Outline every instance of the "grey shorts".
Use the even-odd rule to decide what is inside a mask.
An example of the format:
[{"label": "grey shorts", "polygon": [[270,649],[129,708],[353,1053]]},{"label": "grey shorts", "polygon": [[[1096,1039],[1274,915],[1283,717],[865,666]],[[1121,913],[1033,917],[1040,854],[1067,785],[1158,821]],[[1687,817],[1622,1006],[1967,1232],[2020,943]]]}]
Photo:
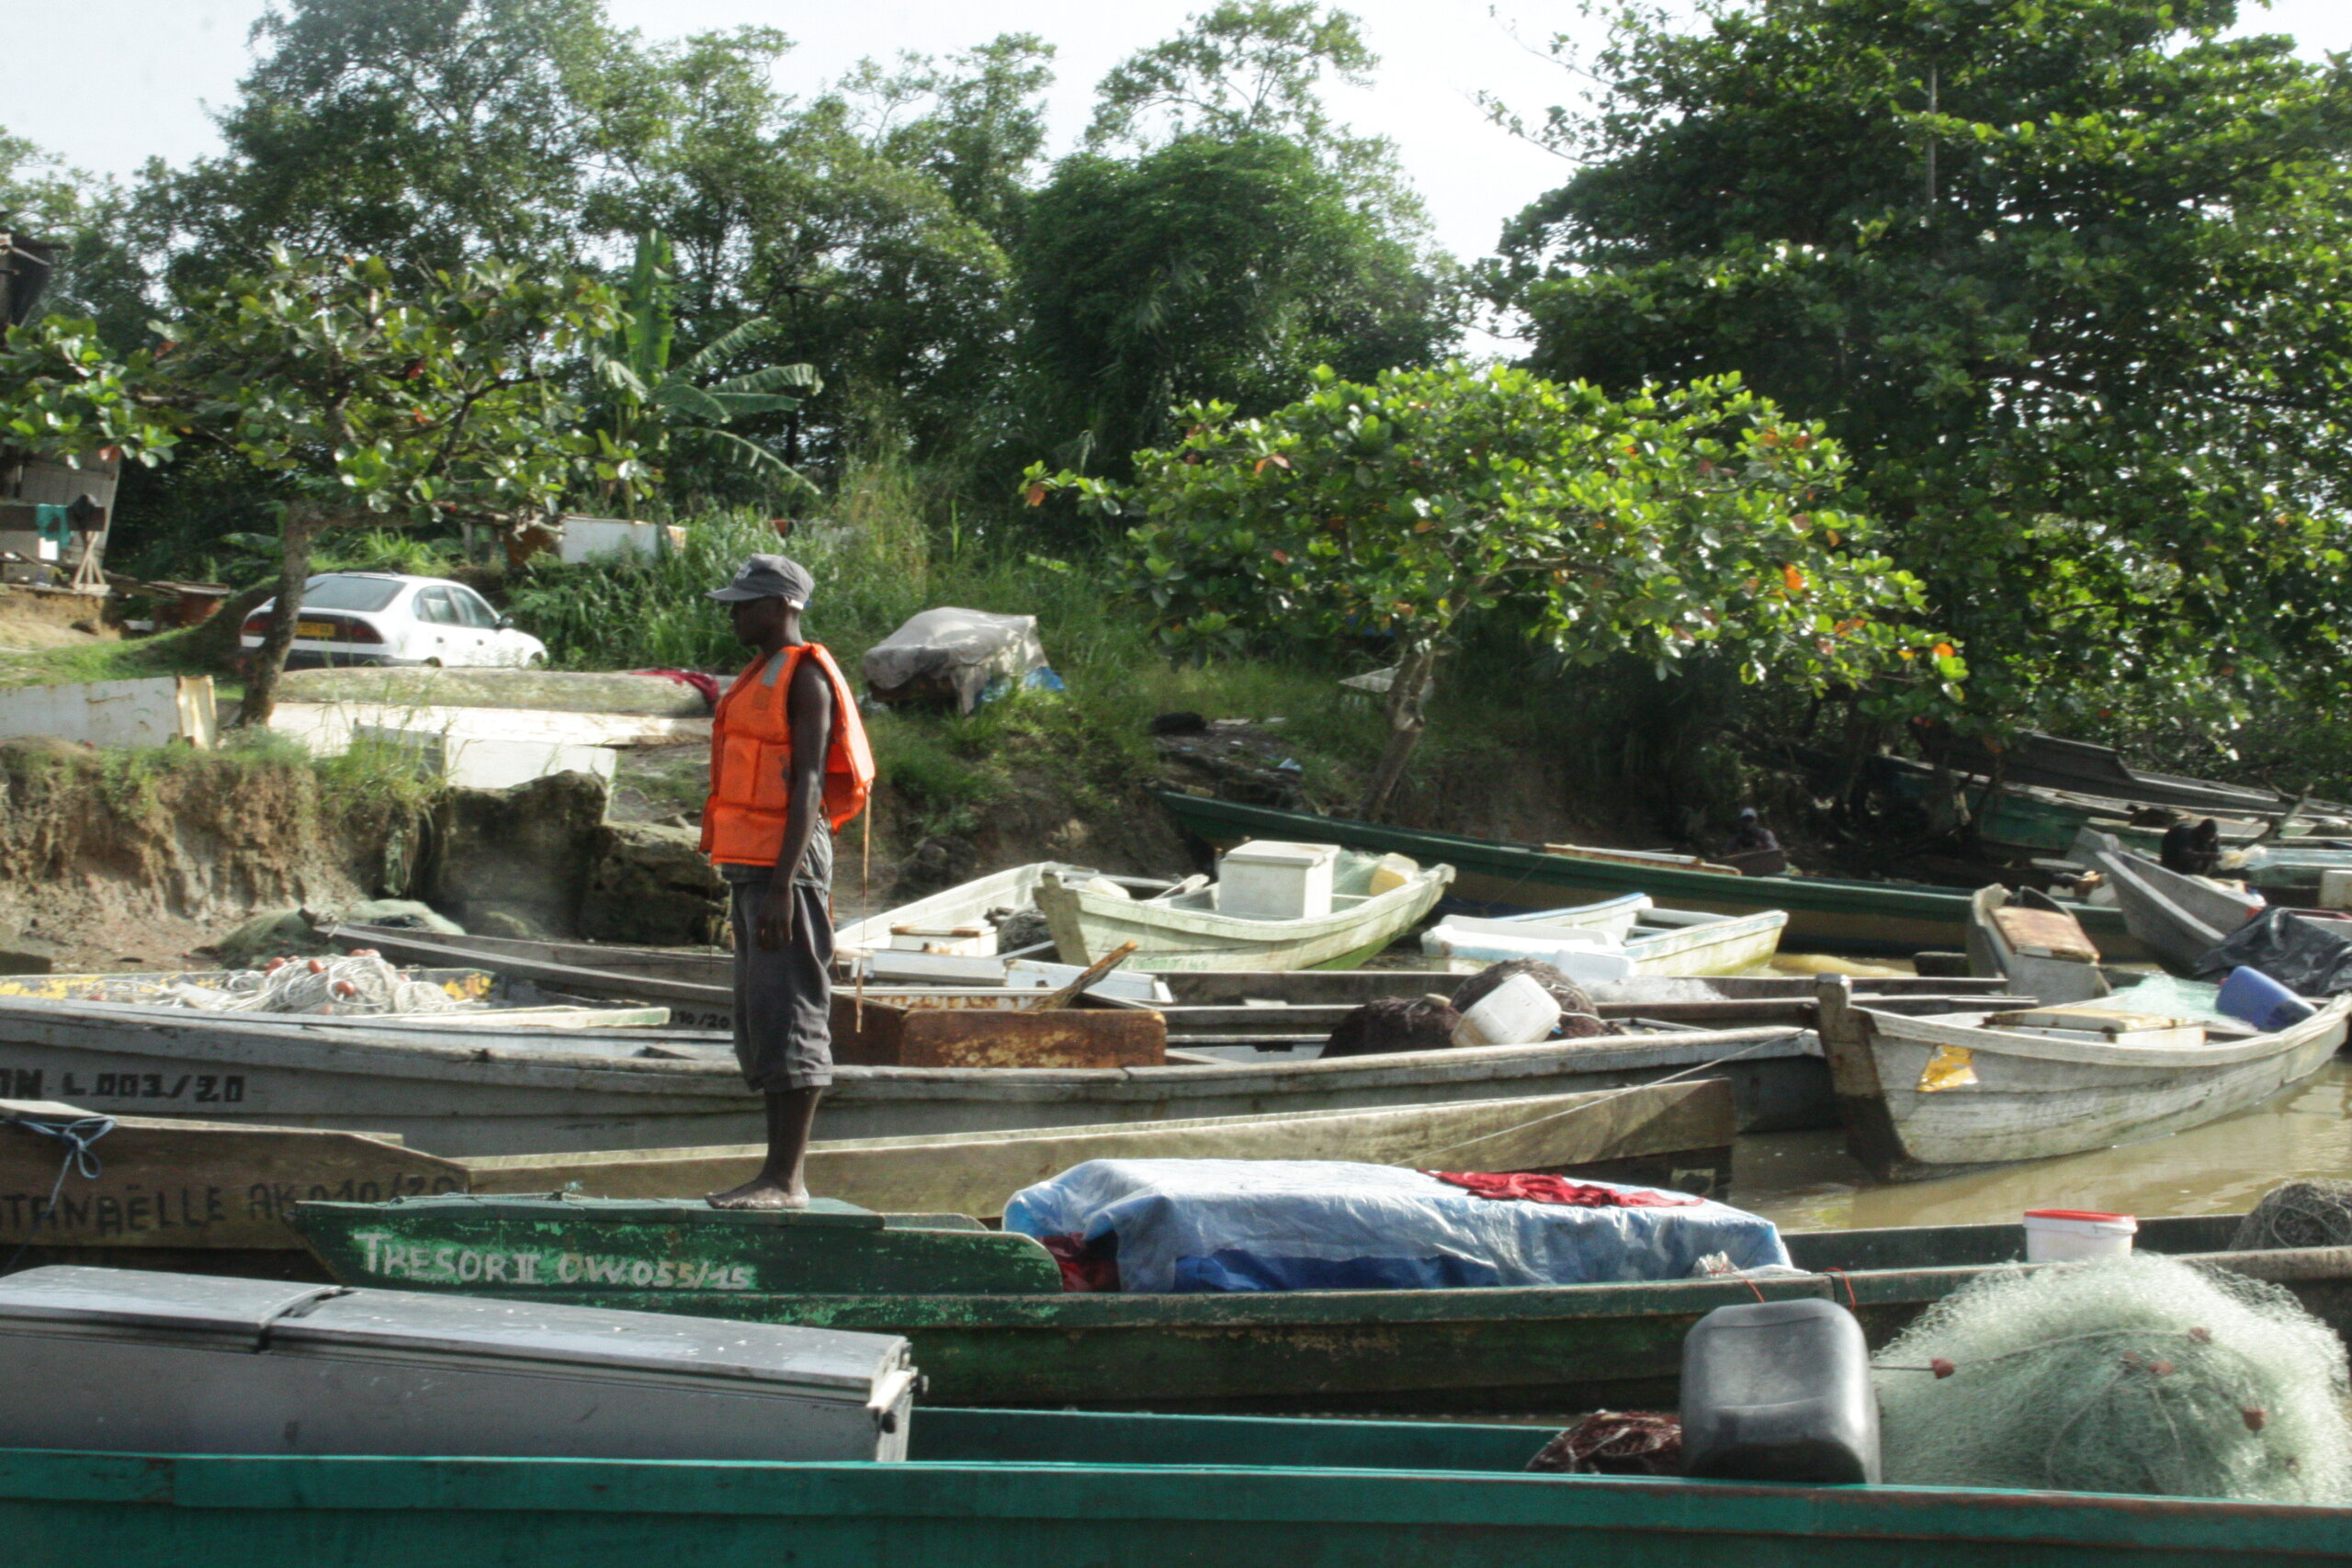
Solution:
[{"label": "grey shorts", "polygon": [[770,873],[763,867],[722,867],[730,884],[734,960],[734,1045],[740,1067],[750,1088],[765,1094],[820,1088],[832,1083],[830,1017],[834,942],[827,896],[831,859],[830,840],[820,832],[790,893],[797,905],[792,940],[776,952],[763,950],[757,942],[757,923],[763,902],[769,895]]}]

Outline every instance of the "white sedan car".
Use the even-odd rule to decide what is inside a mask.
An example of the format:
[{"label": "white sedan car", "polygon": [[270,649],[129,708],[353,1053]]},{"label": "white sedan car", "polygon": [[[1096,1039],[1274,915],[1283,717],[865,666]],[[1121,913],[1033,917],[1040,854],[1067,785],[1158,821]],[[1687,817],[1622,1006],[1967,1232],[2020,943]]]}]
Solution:
[{"label": "white sedan car", "polygon": [[[516,629],[469,587],[447,580],[357,571],[319,574],[308,580],[288,665],[290,669],[326,666],[542,667],[547,650],[539,640]],[[275,603],[272,599],[250,615],[241,629],[243,649],[260,649]]]}]

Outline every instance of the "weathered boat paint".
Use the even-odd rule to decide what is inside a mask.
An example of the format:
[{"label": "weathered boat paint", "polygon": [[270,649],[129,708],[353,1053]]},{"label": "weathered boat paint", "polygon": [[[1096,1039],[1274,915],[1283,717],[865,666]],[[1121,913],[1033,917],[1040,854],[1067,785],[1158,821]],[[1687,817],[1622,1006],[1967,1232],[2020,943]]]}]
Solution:
[{"label": "weathered boat paint", "polygon": [[[552,1280],[543,1269],[530,1289],[454,1279],[461,1248],[495,1247],[503,1229],[526,1245],[547,1248],[559,1221],[564,1253],[658,1268],[676,1248],[668,1228],[628,1240],[627,1224],[600,1223],[588,1213],[502,1221],[487,1203],[464,1221],[447,1201],[379,1206],[304,1205],[295,1218],[340,1283],[548,1298],[585,1304],[896,1334],[910,1339],[937,1404],[1203,1411],[1544,1412],[1672,1406],[1683,1336],[1714,1307],[1759,1299],[1830,1299],[1854,1307],[1873,1344],[1883,1344],[1929,1304],[2024,1252],[2021,1226],[1939,1227],[1911,1232],[1825,1232],[1789,1238],[1804,1277],[1682,1280],[1553,1288],[1187,1294],[796,1294]],[[2214,1263],[2283,1283],[2341,1333],[2352,1321],[2352,1248],[2216,1256]],[[2224,1244],[2233,1218],[2146,1221],[2140,1238],[2145,1250],[2209,1255]],[[450,1248],[448,1271],[371,1273],[354,1237],[365,1228],[424,1251],[429,1263]],[[741,1256],[755,1231],[723,1232]]]},{"label": "weathered boat paint", "polygon": [[[1105,894],[1048,875],[1040,880],[1034,895],[1066,964],[1092,964],[1128,941],[1138,944],[1129,964],[1157,974],[1195,969],[1281,971],[1353,968],[1383,951],[1419,922],[1454,879],[1451,865],[1421,866],[1404,886],[1349,902],[1327,914],[1287,920],[1246,919],[1222,913],[1207,904],[1213,888],[1170,900],[1138,900]],[[1360,878],[1368,880],[1372,869],[1363,867]]]},{"label": "weathered boat paint", "polygon": [[2312,1017],[2272,1033],[2174,1047],[2069,1042],[1982,1026],[1982,1016],[1900,1017],[1847,1005],[1845,989],[1835,977],[1823,981],[1822,1030],[1849,1151],[1883,1180],[1920,1179],[1994,1165],[2055,1156],[2164,1135],[2218,1120],[2301,1083],[2324,1066],[2345,1041],[2352,998],[2331,998]]}]

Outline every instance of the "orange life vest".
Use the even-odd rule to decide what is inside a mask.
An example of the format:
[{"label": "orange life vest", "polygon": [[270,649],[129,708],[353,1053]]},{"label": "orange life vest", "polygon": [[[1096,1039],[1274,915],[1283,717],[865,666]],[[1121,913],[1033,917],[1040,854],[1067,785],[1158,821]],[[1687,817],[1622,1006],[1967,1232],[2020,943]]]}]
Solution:
[{"label": "orange life vest", "polygon": [[785,649],[772,660],[756,660],[739,675],[717,705],[713,725],[709,794],[703,815],[701,850],[718,863],[773,865],[782,853],[789,809],[789,771],[792,752],[788,697],[802,655],[813,656],[831,684],[834,708],[823,773],[822,810],[836,832],[865,807],[875,773],[870,746],[849,686],[827,649],[812,643]]}]

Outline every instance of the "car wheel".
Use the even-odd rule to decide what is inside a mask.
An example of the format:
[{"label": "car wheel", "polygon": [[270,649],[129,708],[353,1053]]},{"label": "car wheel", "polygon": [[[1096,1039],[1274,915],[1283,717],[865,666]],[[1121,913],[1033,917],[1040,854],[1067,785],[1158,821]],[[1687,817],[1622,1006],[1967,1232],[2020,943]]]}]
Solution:
[{"label": "car wheel", "polygon": [[443,660],[437,658],[428,658],[424,662],[424,667],[438,669],[443,667]]},{"label": "car wheel", "polygon": [[545,654],[534,653],[527,657],[524,665],[524,669],[536,671],[546,669],[547,660]]}]

